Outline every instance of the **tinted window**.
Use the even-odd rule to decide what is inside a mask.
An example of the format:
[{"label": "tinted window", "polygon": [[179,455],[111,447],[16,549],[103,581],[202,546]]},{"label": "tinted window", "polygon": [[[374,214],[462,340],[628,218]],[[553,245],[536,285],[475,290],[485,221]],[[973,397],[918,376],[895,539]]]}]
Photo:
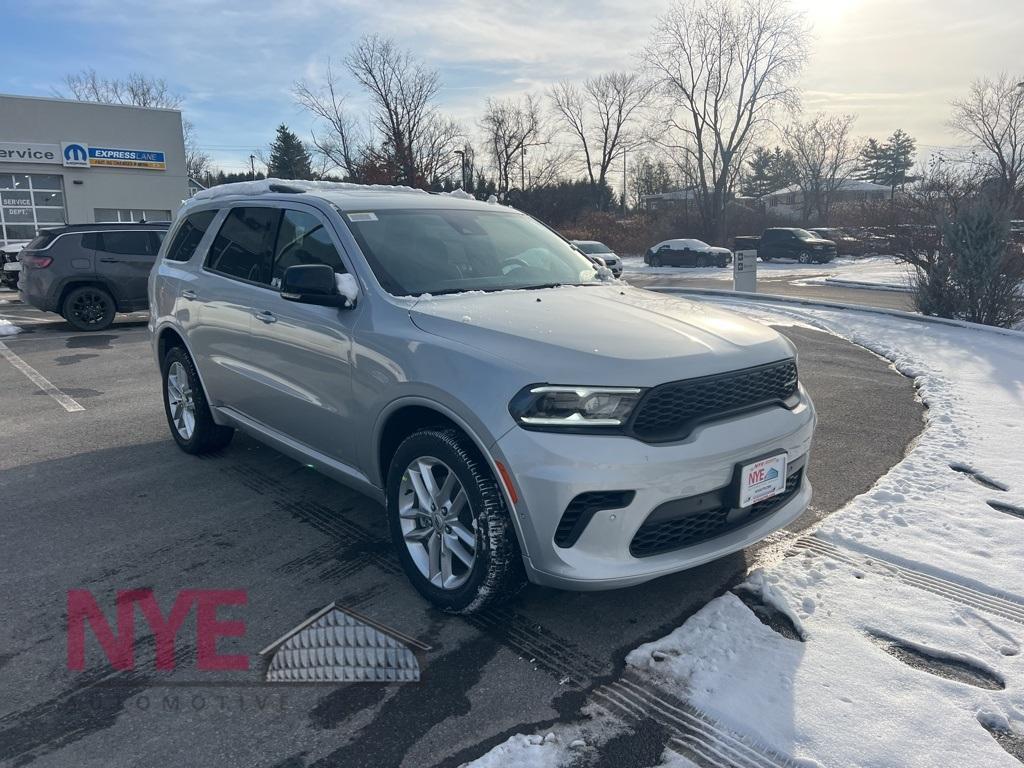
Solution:
[{"label": "tinted window", "polygon": [[105,231],[99,234],[98,250],[108,253],[121,255],[156,256],[156,240],[151,237],[151,233],[146,231]]},{"label": "tinted window", "polygon": [[303,212],[292,210],[284,210],[277,238],[272,280],[272,286],[278,287],[286,269],[296,265],[321,264],[329,265],[337,272],[342,273],[346,271],[338,253],[322,223],[316,217]]},{"label": "tinted window", "polygon": [[190,260],[204,235],[218,212],[210,209],[209,211],[201,211],[188,216],[181,225],[166,254],[166,259],[181,262],[186,262]]},{"label": "tinted window", "polygon": [[584,242],[582,243],[576,243],[578,248],[585,253],[590,254],[597,254],[610,253],[611,249],[599,242]]},{"label": "tinted window", "polygon": [[280,210],[271,208],[255,207],[251,208],[235,208],[230,211],[211,247],[205,265],[208,269],[233,277],[261,284],[270,285],[277,223],[280,217]]}]

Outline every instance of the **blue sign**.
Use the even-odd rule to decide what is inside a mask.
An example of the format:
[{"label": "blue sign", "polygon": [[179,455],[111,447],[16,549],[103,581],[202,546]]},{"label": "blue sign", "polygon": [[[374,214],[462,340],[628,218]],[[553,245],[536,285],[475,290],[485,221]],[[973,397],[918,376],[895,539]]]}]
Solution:
[{"label": "blue sign", "polygon": [[166,165],[164,152],[159,151],[110,148],[88,147],[89,162],[90,166],[114,166],[135,168],[164,170]]}]

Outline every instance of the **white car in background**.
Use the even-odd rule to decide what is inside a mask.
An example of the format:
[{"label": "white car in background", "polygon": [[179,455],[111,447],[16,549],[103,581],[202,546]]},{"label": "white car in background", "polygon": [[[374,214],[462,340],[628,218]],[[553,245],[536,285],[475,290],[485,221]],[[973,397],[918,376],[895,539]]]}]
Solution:
[{"label": "white car in background", "polygon": [[599,257],[612,272],[613,276],[617,278],[621,276],[623,269],[623,265],[620,257],[607,246],[599,241],[579,240],[573,240],[572,243],[575,247],[589,257]]},{"label": "white car in background", "polygon": [[644,257],[645,263],[653,267],[670,266],[693,267],[727,267],[732,261],[732,252],[727,248],[712,246],[703,241],[695,239],[671,239],[659,243],[649,248]]},{"label": "white car in background", "polygon": [[25,242],[0,244],[0,267],[2,267],[2,272],[0,272],[0,284],[11,289],[16,289],[18,283],[21,267],[19,259],[19,255],[26,244]]}]

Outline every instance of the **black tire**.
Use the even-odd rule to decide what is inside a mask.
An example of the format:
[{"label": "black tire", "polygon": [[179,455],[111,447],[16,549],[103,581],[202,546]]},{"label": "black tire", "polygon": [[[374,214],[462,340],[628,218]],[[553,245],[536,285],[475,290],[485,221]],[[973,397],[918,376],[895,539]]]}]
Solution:
[{"label": "black tire", "polygon": [[662,266],[662,263],[660,257],[656,255],[651,255],[649,258],[649,266],[657,268]]},{"label": "black tire", "polygon": [[728,266],[729,261],[727,257],[721,257],[718,262],[717,266],[720,268],[724,268]]},{"label": "black tire", "polygon": [[[525,585],[526,581],[518,540],[501,490],[489,467],[472,442],[457,429],[439,427],[420,430],[407,437],[399,446],[389,466],[386,486],[387,510],[393,542],[403,569],[417,591],[441,610],[457,614],[471,614],[512,597]],[[421,572],[413,560],[404,538],[399,517],[400,487],[404,473],[414,460],[427,456],[436,458],[451,468],[465,491],[471,516],[476,522],[476,556],[465,583],[453,589],[444,589],[431,583]]]},{"label": "black tire", "polygon": [[806,251],[802,251],[798,254],[797,261],[801,264],[809,264],[813,262],[813,257],[811,253]]},{"label": "black tire", "polygon": [[61,307],[61,314],[72,326],[81,331],[100,331],[109,328],[113,322],[116,312],[116,304],[110,293],[102,287],[94,286],[81,286],[72,290],[67,294]]},{"label": "black tire", "polygon": [[[161,363],[161,374],[164,408],[170,431],[178,446],[187,453],[197,455],[214,452],[222,449],[230,443],[234,434],[234,428],[218,425],[214,421],[197,370],[187,350],[179,346],[168,349]],[[189,384],[194,405],[195,423],[191,436],[186,438],[178,430],[175,423],[169,398],[167,382],[168,372],[174,363],[178,363],[184,368]]]}]

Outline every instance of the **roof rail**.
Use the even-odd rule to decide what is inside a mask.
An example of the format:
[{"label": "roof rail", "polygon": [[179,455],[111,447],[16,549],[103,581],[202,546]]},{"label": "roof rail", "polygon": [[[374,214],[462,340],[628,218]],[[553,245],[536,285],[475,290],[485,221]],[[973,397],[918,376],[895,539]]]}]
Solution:
[{"label": "roof rail", "polygon": [[300,194],[305,192],[306,190],[297,186],[291,185],[285,183],[271,182],[268,186],[269,192]]}]

